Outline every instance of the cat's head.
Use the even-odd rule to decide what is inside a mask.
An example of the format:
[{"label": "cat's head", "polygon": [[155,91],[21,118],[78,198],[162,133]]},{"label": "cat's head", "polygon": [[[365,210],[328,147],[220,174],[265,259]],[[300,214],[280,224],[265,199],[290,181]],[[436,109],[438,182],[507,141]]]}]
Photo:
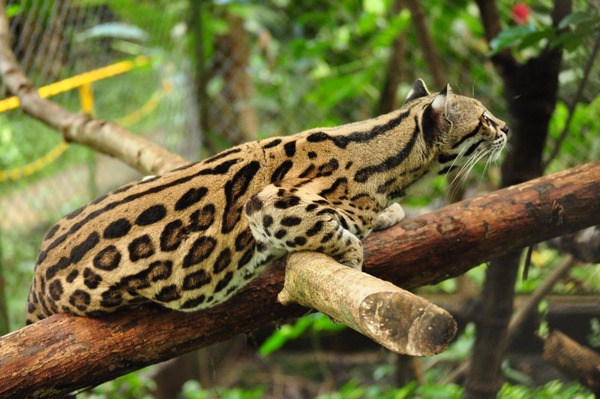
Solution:
[{"label": "cat's head", "polygon": [[492,161],[497,159],[507,142],[508,127],[505,122],[493,116],[478,100],[453,93],[449,85],[438,93],[430,94],[423,80],[418,79],[405,100],[405,105],[409,106],[422,107],[423,111],[419,113],[418,122],[428,147],[433,150],[437,158],[438,168],[438,173],[446,173],[452,168],[463,165],[471,165],[483,158],[489,157]]}]

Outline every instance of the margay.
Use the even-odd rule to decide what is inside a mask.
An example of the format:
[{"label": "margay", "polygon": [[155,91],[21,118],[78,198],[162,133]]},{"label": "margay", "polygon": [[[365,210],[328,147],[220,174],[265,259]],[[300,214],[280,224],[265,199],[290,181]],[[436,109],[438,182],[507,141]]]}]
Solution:
[{"label": "margay", "polygon": [[363,257],[361,240],[372,231],[392,225],[401,217],[401,208],[393,202],[403,197],[410,186],[429,172],[443,174],[461,165],[470,166],[486,155],[495,160],[506,143],[507,124],[496,118],[477,100],[452,93],[449,86],[438,93],[430,94],[422,80],[418,80],[400,110],[371,119],[336,127],[311,129],[294,135],[251,142],[232,148],[208,159],[121,188],[68,215],[49,230],[42,244],[28,301],[28,323],[62,311],[84,316],[98,316],[128,305],[151,301],[176,310],[192,311],[212,306],[225,300],[259,274],[272,260],[292,251],[310,250],[324,252],[349,267],[361,268]]}]

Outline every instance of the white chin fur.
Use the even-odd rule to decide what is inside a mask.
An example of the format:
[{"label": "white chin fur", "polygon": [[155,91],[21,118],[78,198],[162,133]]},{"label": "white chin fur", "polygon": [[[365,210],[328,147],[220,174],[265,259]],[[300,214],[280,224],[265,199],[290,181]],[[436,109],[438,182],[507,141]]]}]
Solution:
[{"label": "white chin fur", "polygon": [[500,157],[502,151],[500,150],[502,149],[496,149],[498,150],[494,150],[490,157],[490,160],[493,162],[497,161]]}]

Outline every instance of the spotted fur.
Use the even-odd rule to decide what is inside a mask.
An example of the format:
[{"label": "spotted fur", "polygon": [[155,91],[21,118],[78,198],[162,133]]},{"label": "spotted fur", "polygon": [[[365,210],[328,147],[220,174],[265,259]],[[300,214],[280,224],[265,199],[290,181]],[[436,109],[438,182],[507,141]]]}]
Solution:
[{"label": "spotted fur", "polygon": [[506,124],[497,119],[476,100],[453,94],[448,86],[439,93],[430,94],[422,81],[417,80],[402,109],[376,118],[336,127],[312,129],[295,135],[246,143],[199,162],[125,186],[68,215],[49,230],[42,244],[28,301],[27,318],[29,323],[60,312],[89,316],[98,316],[129,305],[151,301],[172,309],[192,311],[212,306],[225,300],[255,277],[274,259],[293,251],[310,250],[327,253],[342,263],[355,268],[361,268],[363,253],[360,240],[375,228],[386,228],[401,218],[399,206],[387,207],[403,196],[410,186],[429,172],[442,174],[486,155],[496,158],[506,142]]}]

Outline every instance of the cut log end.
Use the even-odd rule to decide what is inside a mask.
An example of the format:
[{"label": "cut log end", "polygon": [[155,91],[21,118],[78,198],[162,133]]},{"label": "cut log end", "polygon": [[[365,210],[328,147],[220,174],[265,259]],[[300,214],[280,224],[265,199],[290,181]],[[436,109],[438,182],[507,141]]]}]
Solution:
[{"label": "cut log end", "polygon": [[413,356],[430,356],[444,351],[453,340],[457,332],[457,324],[449,313],[421,298],[404,291],[399,290],[394,292],[380,292],[367,296],[360,307],[359,323],[366,334],[392,351]]}]

